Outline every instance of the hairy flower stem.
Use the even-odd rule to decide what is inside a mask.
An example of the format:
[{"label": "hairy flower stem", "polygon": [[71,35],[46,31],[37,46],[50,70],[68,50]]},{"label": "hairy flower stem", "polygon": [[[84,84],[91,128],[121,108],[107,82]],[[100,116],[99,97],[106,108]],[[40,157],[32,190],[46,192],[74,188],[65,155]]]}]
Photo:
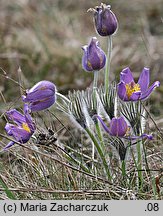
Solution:
[{"label": "hairy flower stem", "polygon": [[147,154],[146,149],[144,144],[143,143],[143,147],[144,157],[146,166],[147,174],[148,172],[151,177],[150,171],[149,164],[148,166]]},{"label": "hairy flower stem", "polygon": [[[143,186],[143,180],[142,165],[142,152],[143,140],[142,140],[138,141],[138,142],[136,146],[137,152],[137,159],[138,171],[138,175],[139,189],[141,190]],[[136,104],[136,105],[135,109],[136,113],[140,113],[138,115],[138,119],[136,124],[136,128],[138,135],[139,135],[143,134],[144,130],[143,127],[142,122],[144,119],[142,118],[141,120],[141,113],[142,113],[140,101],[139,100]]]},{"label": "hairy flower stem", "polygon": [[[97,92],[96,93],[97,89],[98,77],[98,71],[94,71],[94,75],[93,88],[93,101],[94,107],[98,108],[97,107],[97,100],[96,96]],[[101,129],[99,125],[98,121],[96,121],[95,124],[97,134],[102,145],[104,151],[103,137],[101,131]]]},{"label": "hairy flower stem", "polygon": [[86,131],[89,136],[93,142],[97,150],[97,152],[98,152],[101,159],[107,175],[108,179],[111,181],[112,179],[109,169],[106,159],[100,145],[99,144],[95,137],[89,129],[90,128],[85,128]]},{"label": "hairy flower stem", "polygon": [[137,150],[137,163],[138,173],[138,177],[139,189],[141,190],[143,185],[143,181],[142,168],[142,158],[141,149],[142,141],[138,141],[136,148]]},{"label": "hairy flower stem", "polygon": [[112,45],[112,36],[110,36],[112,35],[108,36],[108,45],[107,56],[106,60],[105,73],[105,81],[104,79],[105,87],[105,92],[108,93],[109,87],[109,77],[110,67],[111,59]]},{"label": "hairy flower stem", "polygon": [[97,107],[97,100],[96,96],[97,92],[96,93],[97,89],[98,77],[98,71],[94,71],[94,75],[93,86],[93,107]]},{"label": "hairy flower stem", "polygon": [[98,77],[98,71],[94,71],[94,75],[93,86],[93,90],[96,90],[97,89]]},{"label": "hairy flower stem", "polygon": [[[94,75],[93,86],[93,102],[92,100],[93,104],[94,105],[92,106],[97,108],[97,100],[96,96],[97,92],[96,93],[97,89],[98,77],[98,71],[94,71]],[[92,143],[92,160],[94,160],[95,148],[94,143]],[[94,168],[92,164],[92,170]],[[97,123],[98,125],[98,122]]]}]

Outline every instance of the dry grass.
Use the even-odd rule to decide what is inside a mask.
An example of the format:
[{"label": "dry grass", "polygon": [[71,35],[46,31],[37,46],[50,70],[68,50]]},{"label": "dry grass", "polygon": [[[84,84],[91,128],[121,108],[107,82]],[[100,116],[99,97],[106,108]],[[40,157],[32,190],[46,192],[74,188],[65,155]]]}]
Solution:
[{"label": "dry grass", "polygon": [[[107,141],[105,144],[108,153],[108,158],[111,162],[110,166],[112,170],[113,179],[114,179],[112,183],[108,180],[105,173],[100,159],[97,153],[95,154],[94,165],[92,169],[91,148],[91,143],[89,137],[82,131],[72,126],[70,127],[68,123],[65,125],[53,116],[48,111],[42,115],[47,117],[42,120],[41,121],[40,116],[35,116],[37,124],[37,131],[34,138],[26,145],[21,146],[16,145],[7,152],[2,152],[1,155],[0,167],[1,173],[0,180],[5,183],[1,188],[0,199],[11,198],[7,193],[6,188],[13,194],[15,199],[119,199],[150,199],[162,199],[162,152],[162,136],[156,128],[154,143],[147,141],[143,143],[146,150],[147,158],[147,165],[145,160],[143,160],[143,187],[139,190],[137,178],[137,169],[132,159],[131,154],[134,149],[128,151],[126,159],[126,165],[127,175],[125,179],[121,173],[121,162],[114,148],[111,148]],[[49,135],[48,128],[55,130],[55,135]],[[40,134],[45,134],[46,138],[40,140]],[[2,145],[6,144],[6,137],[1,140]]]}]

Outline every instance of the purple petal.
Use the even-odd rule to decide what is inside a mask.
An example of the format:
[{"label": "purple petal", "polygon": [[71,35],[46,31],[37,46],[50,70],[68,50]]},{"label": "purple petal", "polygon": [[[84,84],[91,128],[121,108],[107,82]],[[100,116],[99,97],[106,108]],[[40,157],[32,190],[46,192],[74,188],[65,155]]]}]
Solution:
[{"label": "purple petal", "polygon": [[126,88],[124,83],[122,82],[121,81],[118,85],[118,95],[121,100],[125,101],[129,101],[128,97],[126,93]]},{"label": "purple petal", "polygon": [[102,31],[102,18],[101,20],[102,9],[101,8],[97,8],[99,9],[95,12],[94,16],[96,29],[98,33],[102,36],[106,36],[106,33]]},{"label": "purple petal", "polygon": [[19,126],[21,126],[24,121],[25,123],[25,119],[24,115],[23,115],[15,109],[13,109],[8,111],[7,110],[6,114],[9,119],[13,121]]},{"label": "purple petal", "polygon": [[26,143],[30,138],[31,137],[31,133],[30,133],[22,128],[14,125],[10,124],[7,123],[5,129],[8,134],[8,135],[13,136],[15,140],[22,143]]},{"label": "purple petal", "polygon": [[54,96],[55,92],[56,92],[56,88],[54,84],[52,82],[46,81],[40,81],[29,90],[26,91],[26,96],[23,95],[22,98],[24,102],[30,102],[38,100],[41,100],[48,97]]},{"label": "purple petal", "polygon": [[42,101],[40,100],[30,103],[30,105],[29,105],[32,112],[41,111],[41,110],[49,108],[50,106],[54,104],[55,100],[55,98],[53,95],[52,97],[46,98],[43,100]]},{"label": "purple petal", "polygon": [[114,118],[111,120],[110,127],[111,135],[113,136],[117,136],[122,137],[126,134],[127,130],[128,127],[126,122],[124,118],[122,117],[118,117],[120,118]]},{"label": "purple petal", "polygon": [[83,69],[89,72],[93,71],[93,69],[92,65],[90,61],[88,61],[88,46],[83,46],[82,48],[84,52],[82,59],[82,65]]},{"label": "purple petal", "polygon": [[6,150],[15,144],[15,142],[14,141],[10,141],[3,149],[4,150]]},{"label": "purple petal", "polygon": [[10,136],[14,135],[12,133],[12,127],[15,125],[8,123],[6,123],[5,128],[6,131],[9,136]]},{"label": "purple petal", "polygon": [[118,24],[115,14],[109,9],[106,9],[103,13],[102,28],[103,32],[106,32],[108,36],[109,35],[112,35],[117,30]]},{"label": "purple petal", "polygon": [[41,81],[34,85],[28,92],[29,93],[34,92],[39,90],[50,89],[51,91],[55,91],[55,87],[56,88],[54,84],[53,83],[49,81],[44,80],[42,81]]},{"label": "purple petal", "polygon": [[143,138],[146,138],[150,140],[153,140],[153,136],[152,135],[144,134],[140,136]]},{"label": "purple petal", "polygon": [[15,139],[17,141],[21,143],[26,143],[30,138],[31,137],[31,133],[30,133],[25,130],[21,128],[14,128],[13,131],[13,136]]},{"label": "purple petal", "polygon": [[139,91],[132,93],[132,95],[130,97],[130,101],[135,101],[139,100],[141,95],[141,91]]},{"label": "purple petal", "polygon": [[144,68],[139,78],[138,83],[140,85],[141,91],[142,93],[146,91],[149,85],[149,69],[148,68]]},{"label": "purple petal", "polygon": [[145,134],[143,134],[139,136],[133,136],[123,137],[126,139],[131,140],[135,140],[139,139],[146,138],[150,140],[154,139],[153,138],[153,136],[151,135]]},{"label": "purple petal", "polygon": [[150,88],[146,89],[148,90],[142,94],[140,98],[142,100],[144,100],[148,98],[155,88],[160,86],[160,82],[158,81],[154,82],[150,87]]},{"label": "purple petal", "polygon": [[131,72],[128,66],[127,68],[123,69],[121,73],[120,74],[120,81],[124,82],[125,84],[129,83],[134,82],[134,80]]},{"label": "purple petal", "polygon": [[94,115],[93,118],[97,118],[100,122],[105,131],[111,135],[111,131],[110,130],[103,121],[100,116],[96,115]]}]

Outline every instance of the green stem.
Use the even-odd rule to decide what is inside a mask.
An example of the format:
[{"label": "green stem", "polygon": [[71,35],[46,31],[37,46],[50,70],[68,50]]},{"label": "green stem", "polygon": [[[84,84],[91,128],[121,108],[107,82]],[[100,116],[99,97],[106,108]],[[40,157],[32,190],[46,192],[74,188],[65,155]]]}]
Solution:
[{"label": "green stem", "polygon": [[105,147],[104,146],[103,137],[100,126],[99,127],[99,122],[95,122],[96,131],[99,139],[100,141],[100,142],[101,145],[103,152]]},{"label": "green stem", "polygon": [[98,71],[94,71],[94,76],[93,85],[93,89],[96,89],[97,88],[98,78]]},{"label": "green stem", "polygon": [[147,155],[146,150],[146,149],[143,143],[142,142],[143,146],[144,158],[145,159],[146,169],[150,176],[150,169],[148,165]]},{"label": "green stem", "polygon": [[90,128],[85,128],[86,131],[89,136],[93,142],[97,150],[97,152],[98,152],[103,164],[107,175],[109,180],[113,180],[112,179],[109,169],[106,159],[102,150],[101,147],[96,139],[92,133],[89,129]]},{"label": "green stem", "polygon": [[[142,163],[142,152],[141,148],[143,144],[142,142],[144,141],[140,140],[139,140],[136,145],[137,155],[137,162],[138,180],[138,184],[139,190],[141,190],[143,186],[143,180]],[[135,104],[135,109],[134,111],[136,116],[135,117],[135,129],[136,129],[135,133],[139,136],[143,133],[143,128],[140,126],[142,125],[141,122],[142,121],[141,118],[142,110],[140,106],[140,101],[137,101]]]},{"label": "green stem", "polygon": [[[94,75],[93,88],[93,98],[94,108],[95,106],[97,111],[97,105],[96,92],[97,88],[98,76],[98,71],[94,71]],[[102,145],[103,150],[104,150],[103,137],[101,131],[101,129],[97,120],[95,123],[96,130],[97,132],[97,134]]]},{"label": "green stem", "polygon": [[98,71],[94,71],[94,75],[93,86],[93,107],[96,107],[97,109],[97,103],[96,94],[98,79]]},{"label": "green stem", "polygon": [[124,160],[123,160],[121,165],[122,171],[122,176],[125,177],[126,177],[126,164]]},{"label": "green stem", "polygon": [[142,161],[141,146],[142,142],[140,141],[139,140],[136,147],[137,149],[137,161],[138,175],[139,189],[142,189],[143,183],[142,167]]},{"label": "green stem", "polygon": [[[93,99],[92,97],[93,107],[96,111],[97,109],[97,102],[96,93],[97,89],[98,77],[98,71],[94,71],[94,75],[93,86]],[[95,147],[93,142],[92,145],[92,161],[94,161]],[[92,162],[92,169],[94,169],[94,165]]]},{"label": "green stem", "polygon": [[111,59],[112,45],[112,36],[108,36],[108,45],[107,56],[106,60],[105,73],[105,81],[104,79],[105,85],[105,92],[108,93],[109,85],[109,77],[110,67]]},{"label": "green stem", "polygon": [[92,160],[92,170],[94,170],[94,166],[95,152],[95,146],[93,142],[91,142],[92,146],[92,158],[91,156]]}]

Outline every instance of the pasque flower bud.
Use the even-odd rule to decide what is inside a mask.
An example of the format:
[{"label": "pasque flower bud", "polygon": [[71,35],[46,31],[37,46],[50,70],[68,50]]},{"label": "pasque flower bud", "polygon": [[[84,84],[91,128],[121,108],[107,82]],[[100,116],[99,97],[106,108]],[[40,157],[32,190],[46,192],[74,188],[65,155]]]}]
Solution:
[{"label": "pasque flower bud", "polygon": [[104,52],[100,47],[96,37],[93,37],[91,40],[90,44],[88,45],[83,46],[82,48],[84,52],[84,54],[82,60],[82,65],[84,70],[89,71],[96,71],[102,69],[105,65],[106,60],[106,56]]},{"label": "pasque flower bud", "polygon": [[22,96],[23,102],[28,103],[29,105],[29,107],[32,112],[37,111],[43,110],[48,108],[55,103],[56,97],[56,89],[55,85],[51,82],[47,81],[40,81],[29,90],[26,90],[26,95],[24,95]]},{"label": "pasque flower bud", "polygon": [[100,36],[108,36],[114,34],[117,29],[118,25],[118,23],[117,19],[115,15],[111,10],[111,6],[110,5],[106,5],[102,3],[101,4],[101,5],[94,8],[89,9],[89,11],[93,11],[94,13],[94,17],[95,27]]}]

